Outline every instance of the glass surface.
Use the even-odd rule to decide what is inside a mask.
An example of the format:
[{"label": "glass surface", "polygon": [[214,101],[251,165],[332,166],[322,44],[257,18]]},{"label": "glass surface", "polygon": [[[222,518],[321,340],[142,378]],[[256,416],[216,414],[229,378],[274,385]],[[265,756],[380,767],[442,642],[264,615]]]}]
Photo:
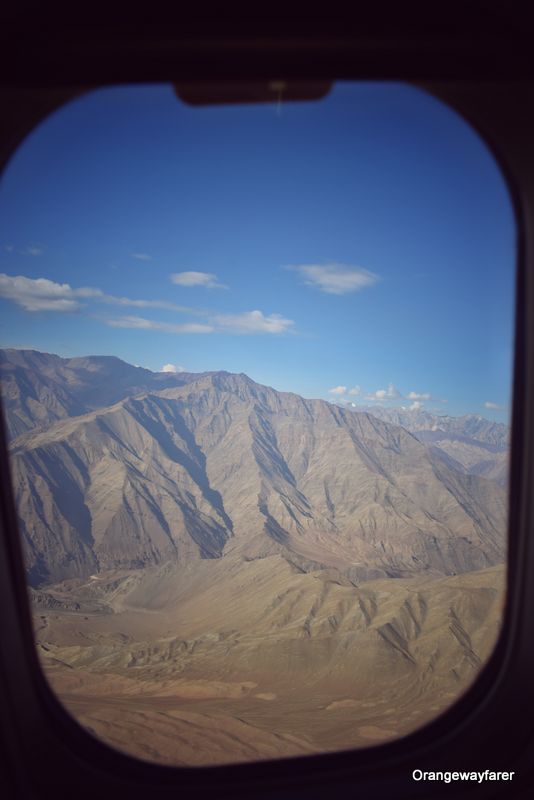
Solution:
[{"label": "glass surface", "polygon": [[241,762],[371,746],[410,733],[449,707],[472,683],[497,641],[504,601],[515,246],[515,223],[506,185],[485,144],[459,116],[428,94],[402,83],[341,83],[322,100],[192,108],[178,100],[169,86],[116,88],[89,93],[49,117],[24,142],[4,173],[0,201],[1,376],[13,480],[35,624],[35,641],[45,675],[65,707],[95,736],[142,759],[184,766]]}]

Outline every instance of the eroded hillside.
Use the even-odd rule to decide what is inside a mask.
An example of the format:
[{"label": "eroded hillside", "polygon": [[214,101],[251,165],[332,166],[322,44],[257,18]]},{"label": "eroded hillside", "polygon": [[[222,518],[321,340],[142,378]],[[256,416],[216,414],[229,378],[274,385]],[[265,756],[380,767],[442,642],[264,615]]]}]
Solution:
[{"label": "eroded hillside", "polygon": [[36,598],[35,620],[41,660],[48,678],[64,704],[84,726],[113,745],[143,758],[164,763],[194,765],[254,760],[365,746],[406,734],[436,716],[469,686],[492,650],[499,631],[503,598],[503,570],[499,567],[447,578],[418,578],[370,581],[358,588],[331,578],[323,571],[299,573],[278,555],[256,560],[212,560],[182,568],[170,564],[126,574],[108,574],[87,582],[69,580]]},{"label": "eroded hillside", "polygon": [[181,563],[238,552],[251,558],[284,552],[304,569],[320,566],[340,569],[357,581],[382,576],[399,577],[422,572],[446,575],[487,567],[503,561],[506,496],[503,489],[485,478],[459,472],[401,427],[384,423],[365,413],[357,414],[319,400],[308,400],[256,384],[245,376],[219,373],[195,379],[184,386],[127,399],[115,405],[56,423],[45,430],[19,436],[11,445],[13,479],[31,579],[34,584],[90,575],[101,570],[154,565],[169,560]]}]

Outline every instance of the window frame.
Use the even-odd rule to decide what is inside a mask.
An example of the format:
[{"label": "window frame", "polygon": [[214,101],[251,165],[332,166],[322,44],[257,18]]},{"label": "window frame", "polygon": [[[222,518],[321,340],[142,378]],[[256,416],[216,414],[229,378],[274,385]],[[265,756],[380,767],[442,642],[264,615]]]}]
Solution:
[{"label": "window frame", "polygon": [[[473,785],[413,782],[412,770],[515,770],[514,782],[500,785],[487,783],[478,787],[479,797],[493,796],[501,790],[512,796],[534,784],[534,729],[530,718],[534,703],[534,642],[529,623],[534,616],[534,522],[534,498],[528,488],[534,485],[534,158],[534,101],[534,88],[517,64],[517,74],[487,82],[471,67],[473,49],[462,52],[450,70],[441,55],[424,58],[428,46],[422,35],[402,62],[403,36],[393,38],[385,60],[378,61],[376,42],[371,37],[362,43],[322,39],[315,43],[305,36],[303,50],[293,39],[284,51],[275,40],[256,51],[247,38],[242,51],[217,49],[217,35],[212,39],[192,45],[185,42],[177,57],[165,56],[159,64],[160,73],[147,63],[145,72],[131,60],[129,78],[134,84],[142,72],[150,82],[170,77],[205,78],[214,72],[213,57],[218,57],[218,75],[261,79],[275,70],[289,79],[307,77],[362,79],[376,78],[409,79],[458,111],[479,132],[494,155],[507,181],[516,215],[518,246],[509,528],[508,591],[502,634],[492,655],[467,693],[437,719],[402,739],[360,750],[240,765],[188,768],[166,767],[143,762],[119,752],[92,737],[66,712],[47,684],[39,667],[33,636],[20,543],[18,537],[3,426],[0,435],[0,707],[0,742],[6,765],[3,776],[14,797],[75,796],[81,800],[102,792],[134,798],[175,798],[178,791],[194,791],[196,797],[325,798],[338,791],[357,790],[362,796],[408,798],[436,796],[454,791],[455,798],[472,797]],[[4,164],[22,140],[45,115],[85,90],[116,83],[116,70],[82,57],[80,69],[55,87],[54,70],[37,78],[35,73],[0,91],[6,124],[0,138],[0,163]],[[448,57],[459,48],[452,44],[441,51]],[[213,58],[205,60],[206,47]]]}]

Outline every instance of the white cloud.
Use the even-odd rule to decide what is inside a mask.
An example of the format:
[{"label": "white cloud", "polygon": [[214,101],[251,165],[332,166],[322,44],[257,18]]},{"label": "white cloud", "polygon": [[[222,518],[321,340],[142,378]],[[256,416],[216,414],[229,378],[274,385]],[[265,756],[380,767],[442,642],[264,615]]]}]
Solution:
[{"label": "white cloud", "polygon": [[34,279],[23,276],[10,276],[0,272],[0,296],[10,300],[25,310],[33,312],[42,311],[70,312],[79,310],[82,306],[81,300],[91,300],[95,302],[124,306],[147,308],[157,308],[180,312],[191,313],[191,309],[167,301],[134,299],[109,295],[97,288],[88,287],[74,288],[67,283],[58,283],[45,278]]},{"label": "white cloud", "polygon": [[204,311],[200,311],[163,300],[134,299],[106,294],[101,289],[90,287],[73,288],[69,283],[58,283],[45,278],[34,279],[23,276],[10,276],[0,272],[0,296],[12,301],[25,310],[32,312],[42,311],[65,312],[79,311],[87,302],[99,303],[124,307],[160,309],[203,316],[207,322],[178,324],[150,320],[143,317],[126,315],[106,320],[106,324],[115,327],[159,330],[174,333],[211,333],[256,334],[284,334],[293,330],[294,321],[275,313],[266,316],[259,310],[248,311],[234,314],[210,315]]},{"label": "white cloud", "polygon": [[272,314],[266,317],[260,310],[255,310],[236,314],[219,315],[215,316],[211,320],[219,331],[240,334],[258,334],[262,333],[273,334],[282,334],[287,332],[291,332],[292,328],[295,324],[293,320],[285,318],[278,314]]},{"label": "white cloud", "polygon": [[60,284],[45,278],[33,279],[22,276],[10,276],[0,272],[0,296],[12,301],[27,311],[47,311],[70,312],[78,310],[81,306],[78,298],[94,298],[102,295],[100,290],[88,288],[73,289],[68,283]]},{"label": "white cloud", "polygon": [[401,398],[402,396],[401,392],[392,384],[390,383],[388,386],[387,393],[387,397],[393,399]]},{"label": "white cloud", "polygon": [[396,387],[390,382],[387,389],[379,389],[372,393],[366,396],[368,400],[393,400],[402,398],[402,395]]},{"label": "white cloud", "polygon": [[416,400],[408,407],[408,410],[412,411],[416,411],[421,409],[422,408],[422,404],[420,401]]},{"label": "white cloud", "polygon": [[135,316],[124,316],[113,319],[106,320],[106,324],[112,327],[119,328],[125,328],[149,330],[157,330],[170,333],[179,334],[208,334],[213,332],[214,328],[210,325],[191,323],[179,324],[160,322]]},{"label": "white cloud", "polygon": [[173,333],[223,333],[246,334],[282,334],[291,330],[294,322],[274,313],[265,317],[260,310],[231,315],[219,315],[209,319],[209,324],[190,323],[178,324],[155,321],[136,316],[123,316],[105,321],[112,327],[157,330]]},{"label": "white cloud", "polygon": [[29,246],[24,249],[20,251],[21,254],[35,256],[35,257],[39,256],[43,254],[43,249],[39,247],[35,246]]},{"label": "white cloud", "polygon": [[311,286],[329,294],[341,295],[360,290],[373,285],[379,280],[378,276],[364,268],[334,263],[323,265],[291,265],[287,268],[297,271],[303,277],[305,285]]},{"label": "white cloud", "polygon": [[193,287],[197,286],[210,289],[213,288],[229,288],[219,282],[216,274],[194,271],[186,271],[184,272],[174,273],[170,275],[171,282],[184,287]]},{"label": "white cloud", "polygon": [[164,365],[163,366],[160,371],[164,373],[180,373],[185,371],[184,367],[170,363]]},{"label": "white cloud", "polygon": [[490,410],[503,411],[505,410],[505,406],[496,403],[491,401],[487,401],[483,404],[485,408]]},{"label": "white cloud", "polygon": [[186,313],[195,313],[193,309],[167,301],[153,300],[132,299],[124,297],[118,297],[102,293],[98,299],[99,302],[116,305],[143,308],[156,308]]},{"label": "white cloud", "polygon": [[347,387],[345,386],[339,385],[328,390],[330,394],[334,395],[339,396],[343,395],[347,393]]},{"label": "white cloud", "polygon": [[[390,406],[395,405],[395,401],[404,400],[404,399],[413,401],[412,406],[402,406],[403,409],[409,409],[414,410],[424,406],[422,401],[435,400],[430,393],[420,393],[413,391],[409,392],[405,397],[394,384],[389,383],[387,388],[381,388],[369,393],[364,393],[361,387],[357,385],[348,390],[347,387],[342,386],[329,390],[333,394],[347,394],[351,396],[361,397],[368,401],[386,403]],[[445,400],[439,400],[438,402],[443,403],[448,402]]]},{"label": "white cloud", "polygon": [[139,252],[135,252],[137,253],[130,253],[131,257],[137,260],[144,261],[149,261],[153,260],[151,255],[150,255],[146,253]]}]

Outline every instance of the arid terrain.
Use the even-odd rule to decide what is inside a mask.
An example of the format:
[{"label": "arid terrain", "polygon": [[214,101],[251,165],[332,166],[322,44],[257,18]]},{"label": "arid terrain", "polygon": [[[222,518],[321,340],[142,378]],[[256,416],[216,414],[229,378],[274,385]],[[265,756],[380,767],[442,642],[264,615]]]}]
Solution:
[{"label": "arid terrain", "polygon": [[34,593],[39,653],[48,678],[65,705],[82,724],[107,741],[142,758],[177,764],[208,764],[287,756],[369,745],[407,733],[433,717],[469,685],[492,650],[499,628],[503,595],[503,569],[498,567],[446,578],[385,579],[365,582],[359,587],[323,571],[300,573],[278,555],[255,560],[207,560],[198,565],[181,568],[172,565],[124,574],[102,575],[87,582],[70,580],[45,593]]},{"label": "arid terrain", "polygon": [[13,482],[27,564],[38,650],[47,678],[71,713],[98,737],[140,757],[165,763],[197,765],[236,762],[366,746],[405,734],[436,716],[467,688],[490,653],[500,630],[504,593],[508,429],[479,417],[383,419],[369,413],[273,390],[239,374],[156,374],[107,358],[64,359],[30,351],[2,351],[2,381],[9,429]]}]

